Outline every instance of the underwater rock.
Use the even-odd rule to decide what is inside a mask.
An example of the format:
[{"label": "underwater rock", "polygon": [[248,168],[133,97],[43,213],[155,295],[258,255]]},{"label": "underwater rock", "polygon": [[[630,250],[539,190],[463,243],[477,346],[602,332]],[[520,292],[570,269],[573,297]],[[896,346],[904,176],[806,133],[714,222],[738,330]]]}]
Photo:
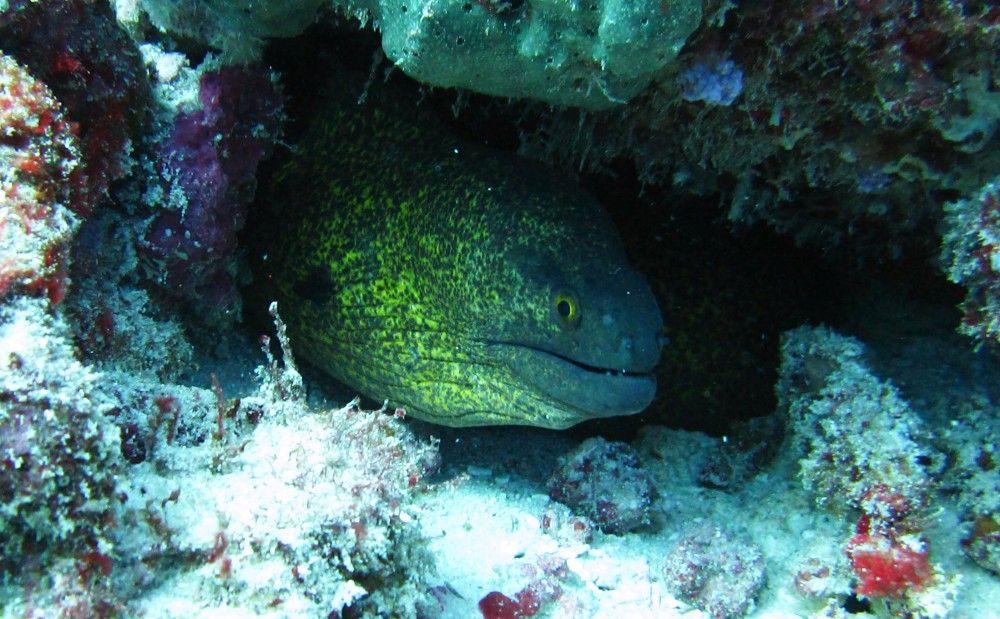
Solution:
[{"label": "underwater rock", "polygon": [[780,420],[774,416],[756,418],[734,423],[725,441],[719,443],[707,451],[707,458],[698,475],[698,483],[703,486],[718,489],[735,489],[765,469],[779,453],[784,435],[784,428]]},{"label": "underwater rock", "polygon": [[21,573],[23,565],[57,556],[94,554],[103,558],[110,552],[120,505],[116,495],[121,465],[118,430],[106,416],[109,407],[99,395],[99,374],[75,360],[66,323],[51,314],[45,299],[20,298],[3,302],[0,311],[0,433],[0,572]]},{"label": "underwater rock", "polygon": [[560,458],[556,469],[547,482],[548,493],[551,498],[568,506],[606,533],[623,534],[650,523],[650,509],[655,492],[651,478],[643,467],[636,451],[625,443],[611,442],[599,437],[586,439],[576,450]]},{"label": "underwater rock", "polygon": [[[702,2],[684,0],[664,4],[656,0],[593,0],[584,4],[547,0],[338,0],[332,4],[342,12],[371,22],[381,31],[383,51],[396,66],[423,83],[444,87],[459,87],[494,96],[531,98],[554,104],[604,110],[628,101],[648,86],[656,74],[673,60],[702,19]],[[142,4],[152,21],[164,31],[194,38],[227,51],[227,57],[244,62],[258,57],[262,38],[297,35],[315,19],[320,0],[271,0],[263,2],[143,0]]]},{"label": "underwater rock", "polygon": [[892,384],[876,378],[864,360],[865,346],[826,327],[801,327],[784,335],[781,377],[777,386],[779,410],[788,416],[789,438],[784,448],[800,455],[800,481],[820,505],[857,521],[845,550],[855,577],[855,593],[883,600],[898,612],[911,612],[925,617],[929,608],[950,608],[954,603],[959,577],[945,573],[939,565],[930,561],[925,515],[942,458],[929,444],[930,436],[921,420]]},{"label": "underwater rock", "polygon": [[800,458],[800,477],[804,486],[814,494],[818,504],[840,509],[859,508],[875,487],[886,487],[899,494],[912,511],[925,505],[932,482],[927,466],[934,462],[936,454],[930,446],[924,426],[894,386],[875,377],[864,361],[864,345],[855,339],[840,335],[828,328],[803,327],[786,333],[783,339],[783,358],[778,386],[779,410],[787,416],[790,439]]},{"label": "underwater rock", "polygon": [[765,585],[765,562],[760,549],[754,544],[737,540],[709,521],[700,521],[690,525],[674,548],[667,555],[664,567],[664,577],[668,587],[681,598],[704,612],[713,619],[730,619],[747,614],[754,607],[754,599]]},{"label": "underwater rock", "polygon": [[685,0],[666,3],[647,0],[594,0],[584,3],[543,0],[406,0],[402,2],[383,0],[371,11],[383,35],[383,50],[394,64],[416,80],[436,86],[463,88],[495,96],[537,99],[552,104],[598,110],[628,102],[649,85],[657,73],[671,63],[701,20],[702,3]]},{"label": "underwater rock", "polygon": [[[266,38],[295,36],[316,20],[317,10],[329,0],[268,0],[248,3],[242,0],[138,0],[138,3],[155,26],[164,32],[194,39],[223,51],[228,60],[241,64],[258,59]],[[137,0],[115,0],[120,14],[128,15],[133,23],[141,20],[131,6]]]}]

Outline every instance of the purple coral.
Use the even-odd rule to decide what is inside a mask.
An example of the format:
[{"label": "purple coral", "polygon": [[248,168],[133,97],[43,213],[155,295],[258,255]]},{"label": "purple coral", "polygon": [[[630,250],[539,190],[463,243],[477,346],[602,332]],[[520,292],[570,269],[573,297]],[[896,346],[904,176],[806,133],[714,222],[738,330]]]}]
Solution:
[{"label": "purple coral", "polygon": [[562,457],[547,484],[549,496],[554,500],[564,503],[578,514],[589,519],[605,533],[623,534],[649,523],[650,508],[654,490],[651,478],[643,467],[636,451],[626,443],[610,442],[598,436],[583,442],[577,449]]},{"label": "purple coral", "polygon": [[765,584],[765,566],[761,552],[756,545],[741,542],[731,537],[714,524],[706,521],[700,521],[691,526],[667,557],[664,570],[667,585],[678,597],[700,609],[715,619],[726,619],[743,615],[752,609],[755,598]]},{"label": "purple coral", "polygon": [[727,106],[733,103],[743,90],[743,71],[732,60],[719,60],[712,62],[700,62],[683,71],[678,79],[683,98],[688,101],[702,101],[709,104]]},{"label": "purple coral", "polygon": [[144,239],[144,251],[152,275],[173,298],[198,304],[209,309],[228,311],[238,307],[232,264],[238,233],[243,224],[248,204],[254,195],[256,168],[280,134],[282,122],[282,96],[272,75],[264,69],[248,67],[223,67],[202,74],[199,84],[199,109],[177,115],[168,134],[157,146],[158,169],[164,194],[168,196],[168,208],[153,218]]}]

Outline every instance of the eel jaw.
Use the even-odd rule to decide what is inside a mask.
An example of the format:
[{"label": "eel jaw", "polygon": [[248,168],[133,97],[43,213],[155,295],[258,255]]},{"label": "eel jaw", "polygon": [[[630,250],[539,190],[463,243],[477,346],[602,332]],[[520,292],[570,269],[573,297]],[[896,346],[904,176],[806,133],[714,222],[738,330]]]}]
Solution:
[{"label": "eel jaw", "polygon": [[656,391],[656,379],[653,374],[593,367],[542,349],[522,344],[498,343],[510,371],[521,380],[540,392],[577,412],[580,417],[574,423],[593,418],[627,415],[640,412],[652,402]]}]

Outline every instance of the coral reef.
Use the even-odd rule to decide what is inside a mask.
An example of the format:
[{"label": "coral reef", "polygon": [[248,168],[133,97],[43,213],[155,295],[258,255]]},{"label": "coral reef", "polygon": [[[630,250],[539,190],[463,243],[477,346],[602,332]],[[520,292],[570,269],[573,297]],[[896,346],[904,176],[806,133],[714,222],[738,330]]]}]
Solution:
[{"label": "coral reef", "polygon": [[[264,613],[269,606],[280,605],[286,612],[318,616],[347,609],[393,609],[393,616],[414,616],[424,593],[420,587],[429,559],[421,553],[410,523],[413,517],[405,505],[411,482],[423,474],[422,452],[389,415],[350,407],[317,415],[302,407],[286,406],[277,419],[273,407],[253,398],[243,398],[233,414],[237,422],[224,421],[226,440],[219,445],[212,404],[201,399],[201,410],[190,408],[190,399],[175,391],[162,406],[169,416],[181,415],[176,427],[170,417],[154,429],[143,428],[148,456],[133,467],[134,482],[126,485],[127,507],[134,514],[136,531],[125,549],[148,565],[165,567],[183,558],[190,568],[167,587],[198,581],[222,596],[222,607],[235,604]],[[201,411],[208,424],[189,419]],[[197,442],[214,443],[211,449],[199,449]]]},{"label": "coral reef", "polygon": [[964,316],[959,329],[962,333],[974,337],[978,346],[987,343],[995,345],[1000,344],[1000,176],[985,184],[973,197],[946,204],[941,258],[951,282],[964,285],[968,293],[962,305]]},{"label": "coral reef", "polygon": [[25,69],[9,56],[0,53],[0,193],[0,299],[13,292],[46,294],[53,303],[63,300],[68,282],[67,261],[70,241],[83,216],[92,209],[92,197],[86,187],[87,181],[75,125],[66,118],[63,109],[46,86],[32,77]]},{"label": "coral reef", "polygon": [[703,611],[714,619],[728,619],[745,615],[753,608],[755,598],[765,584],[765,569],[763,557],[758,547],[753,544],[736,540],[709,521],[700,521],[692,524],[667,556],[664,568],[664,575],[668,586],[681,598]]},{"label": "coral reef", "polygon": [[[109,368],[99,372],[73,360],[71,332],[63,321],[49,316],[45,299],[19,299],[3,307],[0,353],[11,362],[2,369],[0,516],[5,571],[17,575],[16,587],[28,595],[5,594],[0,612],[35,616],[35,609],[57,609],[61,616],[108,616],[117,613],[155,617],[240,607],[244,613],[326,616],[330,613],[381,612],[400,617],[416,617],[427,596],[421,585],[429,560],[421,549],[410,504],[411,495],[434,460],[432,446],[416,442],[390,411],[362,411],[352,404],[340,410],[311,411],[281,321],[272,307],[285,364],[277,362],[264,340],[268,363],[258,370],[260,388],[241,398],[227,399],[217,378],[211,390],[161,383],[150,376]],[[195,597],[182,593],[192,586],[201,592]]]},{"label": "coral reef", "polygon": [[[985,616],[1000,604],[1000,383],[994,354],[1000,341],[999,10],[990,3],[918,2],[598,2],[579,4],[541,0],[264,1],[115,0],[121,29],[103,0],[0,0],[0,563],[0,617],[231,616],[387,617],[682,616],[692,613],[714,617]],[[237,350],[191,346],[194,322],[231,340],[241,310],[239,229],[248,211],[261,161],[282,138],[285,102],[305,92],[260,62],[267,37],[296,35],[319,17],[343,35],[358,24],[329,18],[335,11],[375,23],[391,63],[424,82],[524,99],[506,102],[437,91],[426,99],[456,105],[455,127],[494,123],[481,142],[509,130],[528,155],[581,171],[618,172],[661,209],[624,237],[631,252],[702,246],[691,271],[715,289],[716,255],[747,240],[725,228],[715,244],[701,234],[667,233],[687,206],[743,225],[763,221],[786,235],[867,265],[911,251],[924,274],[932,254],[966,293],[960,330],[978,344],[973,354],[958,336],[922,333],[904,356],[888,332],[862,343],[826,328],[802,327],[783,336],[777,413],[732,425],[719,410],[724,398],[753,415],[772,413],[773,403],[732,377],[745,373],[770,390],[773,364],[737,339],[777,340],[754,320],[792,305],[790,287],[772,289],[750,269],[730,273],[775,302],[757,309],[746,291],[724,300],[741,314],[734,330],[690,303],[672,303],[665,334],[676,352],[659,387],[689,387],[691,398],[669,400],[679,418],[700,419],[723,437],[645,425],[632,446],[592,437],[551,466],[573,437],[523,430],[449,433],[448,473],[426,482],[437,463],[431,428],[404,420],[404,411],[331,406],[323,393],[307,395],[276,306],[270,309],[277,336]],[[736,364],[700,352],[675,329],[683,318],[710,328]],[[374,44],[352,61],[371,69],[365,95],[380,75]],[[649,269],[664,289],[680,285],[675,264]],[[313,76],[346,47],[327,51],[302,73]],[[909,334],[924,329],[923,314],[900,312]],[[767,256],[789,262],[790,251],[769,244]],[[251,354],[266,358],[253,376]]]},{"label": "coral reef", "polygon": [[547,483],[548,493],[551,498],[567,505],[577,513],[587,518],[605,533],[623,534],[650,523],[650,507],[654,492],[652,481],[643,467],[635,450],[625,443],[610,442],[600,437],[594,437],[586,440],[570,453],[562,457]]},{"label": "coral reef", "polygon": [[[144,121],[149,92],[147,78],[136,46],[118,26],[107,3],[87,0],[10,0],[0,12],[0,37],[3,41],[3,51],[15,58],[51,89],[75,125],[86,176],[77,180],[89,196],[87,202],[91,208],[105,198],[112,182],[125,176],[131,169],[132,137]],[[89,209],[77,211],[81,215],[89,214]]]},{"label": "coral reef", "polygon": [[[425,0],[395,3],[360,0],[334,3],[342,13],[365,16],[382,31],[385,54],[398,67],[425,83],[588,108],[613,107],[593,114],[519,102],[493,105],[492,117],[506,115],[520,130],[522,154],[573,169],[603,172],[631,166],[642,184],[671,188],[675,201],[712,202],[735,224],[768,223],[778,231],[830,253],[850,251],[856,261],[936,251],[934,230],[942,201],[975,194],[1000,160],[995,133],[1000,115],[995,83],[1000,13],[987,5],[964,7],[942,0],[914,5],[900,1],[836,4],[815,0],[793,6],[769,1],[746,6],[718,0],[696,7],[673,3],[665,14],[654,6],[598,2],[581,11],[559,3]],[[245,5],[221,0],[206,3],[147,1],[142,5],[162,29],[222,47],[260,47],[238,37],[288,36],[301,30],[318,11],[310,0],[282,0]],[[646,32],[664,32],[660,20],[672,21],[672,35],[649,42]]]},{"label": "coral reef", "polygon": [[[168,566],[182,559],[188,567],[163,591],[186,582],[213,590],[221,609],[237,603],[261,613],[279,605],[286,613],[317,616],[335,613],[384,611],[396,616],[415,616],[426,595],[420,586],[428,560],[420,548],[408,505],[410,494],[433,459],[429,446],[416,443],[390,411],[361,411],[353,402],[343,409],[314,412],[305,404],[305,393],[280,319],[272,308],[285,357],[283,367],[271,354],[269,337],[261,344],[269,362],[257,370],[261,384],[256,394],[228,401],[217,380],[212,391],[177,387],[160,389],[148,414],[136,416],[128,407],[147,400],[148,388],[114,390],[121,403],[117,420],[140,437],[146,456],[137,460],[123,489],[133,529],[123,544],[123,554],[147,566]],[[137,604],[156,617],[154,596]]]},{"label": "coral reef", "polygon": [[[945,0],[918,3],[900,1],[831,3],[825,0],[795,3],[765,2],[746,4],[717,1],[705,3],[705,18],[672,65],[626,107],[589,115],[515,103],[508,117],[523,130],[521,153],[578,170],[620,170],[626,160],[643,184],[673,188],[674,201],[693,201],[702,207],[714,207],[739,227],[763,221],[782,233],[834,255],[850,252],[854,259],[895,258],[907,251],[931,252],[937,243],[933,233],[943,199],[972,193],[995,172],[1000,154],[994,134],[1000,113],[996,90],[1000,11],[989,5],[964,6]],[[696,91],[722,103],[726,74],[735,87],[736,67],[742,72],[742,92],[728,105],[709,105],[693,96]]]}]

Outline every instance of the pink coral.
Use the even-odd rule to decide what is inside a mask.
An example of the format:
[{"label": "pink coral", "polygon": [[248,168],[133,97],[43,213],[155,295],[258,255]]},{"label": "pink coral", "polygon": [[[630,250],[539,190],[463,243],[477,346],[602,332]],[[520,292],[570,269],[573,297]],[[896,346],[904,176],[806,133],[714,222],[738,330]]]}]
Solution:
[{"label": "pink coral", "polygon": [[900,597],[909,590],[920,590],[931,578],[932,572],[927,553],[921,542],[914,548],[898,539],[878,534],[859,533],[849,543],[847,553],[853,570],[858,579],[856,590],[858,594],[869,597]]}]

